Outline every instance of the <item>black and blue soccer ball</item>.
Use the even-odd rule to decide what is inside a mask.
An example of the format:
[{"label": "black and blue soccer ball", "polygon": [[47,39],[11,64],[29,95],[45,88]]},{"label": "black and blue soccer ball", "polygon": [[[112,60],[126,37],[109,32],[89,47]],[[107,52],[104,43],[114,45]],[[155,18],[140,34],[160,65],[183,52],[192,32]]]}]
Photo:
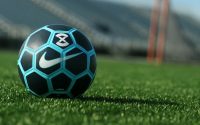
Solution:
[{"label": "black and blue soccer ball", "polygon": [[49,25],[41,28],[29,35],[23,44],[20,50],[19,54],[18,65],[18,69],[20,77],[24,85],[29,92],[37,96],[48,97],[68,97],[72,98],[80,96],[88,89],[94,79],[96,70],[96,56],[95,51],[91,43],[83,33],[76,29],[68,26],[62,25]]}]

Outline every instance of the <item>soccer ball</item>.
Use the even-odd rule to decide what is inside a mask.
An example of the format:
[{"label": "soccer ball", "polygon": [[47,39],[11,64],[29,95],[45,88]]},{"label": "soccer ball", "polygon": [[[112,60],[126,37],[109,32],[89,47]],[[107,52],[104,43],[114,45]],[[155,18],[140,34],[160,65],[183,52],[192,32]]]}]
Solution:
[{"label": "soccer ball", "polygon": [[86,91],[92,82],[95,76],[96,66],[96,56],[95,51],[92,45],[88,39],[81,32],[74,28],[68,26],[62,25],[49,25],[41,28],[34,32],[26,39],[21,48],[19,53],[18,66],[19,75],[24,85],[29,92],[37,96],[48,97],[63,97],[61,96],[72,98],[80,96]]}]

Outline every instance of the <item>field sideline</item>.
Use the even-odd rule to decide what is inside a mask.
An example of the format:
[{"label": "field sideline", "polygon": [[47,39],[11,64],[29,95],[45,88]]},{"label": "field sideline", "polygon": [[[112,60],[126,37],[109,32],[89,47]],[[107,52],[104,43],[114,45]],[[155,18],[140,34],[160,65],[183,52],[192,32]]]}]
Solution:
[{"label": "field sideline", "polygon": [[200,125],[200,66],[169,64],[159,66],[155,65],[151,65],[132,60],[126,61],[118,60],[114,60],[103,57],[98,58],[97,74],[93,84],[92,85],[82,98],[73,100],[71,99],[62,99],[40,98],[27,94],[18,76],[16,64],[17,56],[17,52],[10,52],[0,51],[0,125],[37,125],[41,124],[48,125],[73,125],[71,124],[78,125],[128,125],[138,124],[147,125],[167,125],[171,124],[178,125]]}]

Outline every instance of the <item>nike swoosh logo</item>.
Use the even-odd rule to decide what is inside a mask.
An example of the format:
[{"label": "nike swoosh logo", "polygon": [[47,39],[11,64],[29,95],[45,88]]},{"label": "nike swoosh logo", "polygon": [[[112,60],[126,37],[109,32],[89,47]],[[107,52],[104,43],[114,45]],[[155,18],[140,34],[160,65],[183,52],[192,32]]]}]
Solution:
[{"label": "nike swoosh logo", "polygon": [[83,52],[78,53],[67,56],[63,58],[58,58],[50,60],[46,60],[45,55],[46,57],[46,51],[41,57],[39,61],[39,66],[44,69],[49,68],[60,63],[60,62],[65,61],[72,58],[77,56],[83,53]]}]

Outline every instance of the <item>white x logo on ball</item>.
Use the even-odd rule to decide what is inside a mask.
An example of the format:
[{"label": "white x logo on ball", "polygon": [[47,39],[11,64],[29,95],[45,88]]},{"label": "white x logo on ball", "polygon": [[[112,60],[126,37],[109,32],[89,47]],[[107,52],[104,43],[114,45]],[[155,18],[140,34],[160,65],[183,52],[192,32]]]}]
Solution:
[{"label": "white x logo on ball", "polygon": [[65,47],[69,45],[69,44],[65,39],[69,37],[68,35],[63,33],[60,33],[55,36],[60,39],[60,40],[56,42],[56,45],[63,47]]}]

